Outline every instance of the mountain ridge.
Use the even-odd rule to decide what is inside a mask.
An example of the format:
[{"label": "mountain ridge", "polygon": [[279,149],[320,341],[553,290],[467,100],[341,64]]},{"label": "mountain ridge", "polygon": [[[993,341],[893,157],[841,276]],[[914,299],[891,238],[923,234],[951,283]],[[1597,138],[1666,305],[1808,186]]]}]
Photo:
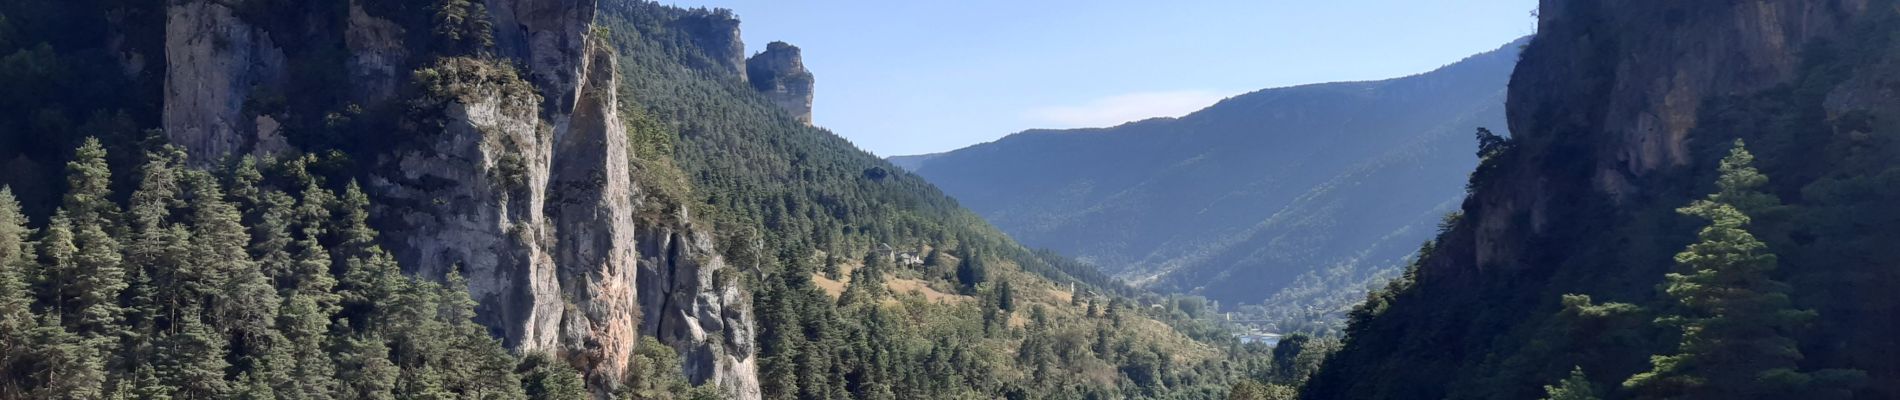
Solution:
[{"label": "mountain ridge", "polygon": [[[1316,263],[1293,271],[1351,270],[1328,284],[1361,290],[1403,263],[1402,257],[1430,235],[1428,228],[1456,197],[1461,174],[1477,159],[1458,145],[1473,128],[1502,126],[1503,83],[1522,39],[1429,72],[1389,80],[1311,84],[1261,90],[1231,97],[1182,117],[1141,120],[1112,127],[1065,130],[1034,129],[953,151],[923,156],[893,157],[1029,245],[1050,248],[1102,266],[1109,273],[1162,290],[1201,294],[1228,304],[1261,302],[1273,296],[1220,287],[1248,282],[1269,294],[1280,290],[1273,283],[1293,280],[1245,273],[1235,265]],[[1328,249],[1325,259],[1267,261],[1248,249],[1277,246],[1281,252],[1303,246],[1288,233],[1328,223],[1294,218],[1304,212],[1338,216],[1343,212],[1307,198],[1332,196],[1354,187],[1352,179],[1420,180],[1438,183],[1437,189],[1423,193],[1425,208],[1392,218],[1409,222],[1378,229],[1405,239],[1379,241],[1387,233],[1355,232],[1366,247]],[[1436,166],[1427,178],[1394,178],[1368,170],[1405,164]],[[1382,114],[1375,117],[1345,112],[1362,109]],[[1361,202],[1361,211],[1390,208]]]}]

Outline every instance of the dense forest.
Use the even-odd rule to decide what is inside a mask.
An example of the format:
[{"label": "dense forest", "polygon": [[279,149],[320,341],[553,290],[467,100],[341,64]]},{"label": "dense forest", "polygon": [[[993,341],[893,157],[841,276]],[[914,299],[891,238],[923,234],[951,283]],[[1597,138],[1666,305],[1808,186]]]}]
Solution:
[{"label": "dense forest", "polygon": [[[404,276],[368,226],[368,199],[355,183],[337,185],[307,172],[310,157],[262,163],[247,158],[215,173],[186,167],[183,151],[164,144],[146,150],[142,167],[128,174],[136,189],[126,197],[113,193],[106,152],[97,140],[87,140],[65,170],[67,190],[54,214],[42,225],[30,227],[10,189],[0,189],[0,373],[0,398],[102,398],[377,399],[410,398],[572,399],[587,395],[577,373],[568,364],[551,362],[546,354],[511,354],[473,320],[473,303],[457,275],[442,283]],[[668,390],[686,387],[678,373],[655,373],[636,382]],[[668,360],[671,354],[653,354],[654,360]]]},{"label": "dense forest", "polygon": [[[1134,291],[1085,264],[1021,247],[918,177],[862,151],[836,135],[808,126],[767,104],[718,60],[717,48],[704,45],[707,33],[737,22],[727,11],[676,9],[643,2],[606,3],[601,24],[619,51],[637,150],[668,164],[646,163],[643,171],[688,182],[667,203],[693,204],[700,217],[716,222],[732,259],[765,267],[750,284],[759,291],[755,305],[763,323],[761,378],[769,398],[1217,398],[1242,377],[1235,365],[1265,355],[1263,349],[1243,349],[1212,321],[1215,312],[1203,299],[1166,297]],[[893,253],[916,255],[908,263]]]},{"label": "dense forest", "polygon": [[[495,99],[532,103],[553,92],[525,60],[513,58],[483,2],[248,2],[231,8],[232,17],[276,38],[291,80],[259,82],[241,94],[243,118],[281,123],[282,148],[244,147],[255,158],[192,154],[165,127],[168,71],[164,26],[179,11],[138,2],[27,0],[0,6],[0,85],[16,93],[0,103],[0,185],[9,186],[5,211],[5,333],[0,397],[111,398],[728,398],[741,395],[690,373],[703,356],[673,351],[683,345],[644,337],[621,374],[603,384],[574,353],[524,351],[506,341],[461,268],[421,270],[388,244],[412,240],[378,233],[380,224],[406,222],[400,214],[459,203],[395,201],[387,186],[404,154],[453,137],[461,107]],[[1235,385],[1284,399],[1336,343],[1319,337],[1277,350],[1236,342],[1206,299],[1141,292],[1074,260],[1021,246],[920,179],[776,108],[742,80],[727,52],[712,52],[738,22],[729,11],[679,9],[641,1],[604,1],[586,35],[617,62],[619,111],[642,225],[710,227],[720,257],[733,266],[706,279],[740,284],[746,313],[757,315],[757,336],[707,339],[736,347],[756,345],[757,380],[764,398],[1221,398]],[[386,102],[364,94],[373,83],[352,75],[361,38],[343,35],[367,15],[406,28],[406,57]],[[488,174],[504,185],[525,185],[534,174],[530,155],[502,155]],[[428,179],[400,184],[448,186]]]},{"label": "dense forest", "polygon": [[[1022,245],[918,176],[806,122],[791,87],[816,79],[795,58],[748,62],[733,11],[678,8],[640,0],[176,0],[15,0],[0,2],[0,176],[0,398],[123,399],[1151,399],[1900,398],[1900,306],[1895,201],[1900,199],[1900,95],[1900,11],[1891,0],[1711,2],[1707,3],[1544,1],[1538,36],[1522,51],[1507,94],[1509,136],[1478,128],[1476,160],[1460,211],[1430,220],[1439,229],[1395,279],[1346,315],[1344,336],[1291,334],[1272,344],[1239,341],[1218,300],[1137,289],[1081,261]],[[1433,130],[1462,143],[1474,125]],[[777,43],[775,57],[798,57],[795,46]],[[1245,291],[1250,281],[1235,278],[1223,292]]]}]

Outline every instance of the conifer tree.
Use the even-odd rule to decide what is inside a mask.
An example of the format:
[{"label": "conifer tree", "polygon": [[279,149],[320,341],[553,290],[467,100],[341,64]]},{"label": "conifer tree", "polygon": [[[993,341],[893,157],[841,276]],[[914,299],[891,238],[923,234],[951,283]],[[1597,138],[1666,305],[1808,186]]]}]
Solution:
[{"label": "conifer tree", "polygon": [[336,379],[334,362],[325,349],[328,334],[337,306],[337,296],[334,292],[335,280],[329,271],[331,263],[328,253],[320,241],[329,219],[329,194],[312,181],[307,183],[301,199],[294,210],[297,232],[288,279],[291,286],[280,310],[278,326],[290,347],[288,351],[295,365],[290,371],[292,388],[277,391],[280,396],[308,399],[329,399],[342,390]]},{"label": "conifer tree", "polygon": [[1556,385],[1547,385],[1543,387],[1546,392],[1545,400],[1595,400],[1599,399],[1581,367],[1574,368],[1569,376],[1561,381]]},{"label": "conifer tree", "polygon": [[34,277],[35,291],[41,296],[40,302],[46,305],[50,314],[64,318],[66,311],[76,307],[66,294],[68,282],[78,273],[77,257],[78,251],[73,232],[72,222],[65,210],[55,210],[37,244],[39,248],[40,264],[39,273]]},{"label": "conifer tree", "polygon": [[987,280],[987,269],[982,263],[979,256],[975,254],[969,254],[960,261],[957,271],[957,278],[965,295],[975,294],[979,285]]},{"label": "conifer tree", "polygon": [[1624,384],[1645,398],[1753,398],[1791,395],[1808,377],[1794,369],[1802,356],[1790,334],[1816,314],[1791,307],[1786,285],[1772,278],[1778,259],[1748,229],[1749,217],[1741,207],[1756,209],[1774,203],[1773,197],[1758,190],[1768,180],[1752,167],[1753,158],[1739,139],[1728,157],[1721,161],[1718,191],[1677,211],[1711,221],[1698,235],[1699,240],[1675,256],[1680,270],[1667,275],[1666,294],[1680,305],[1675,313],[1657,319],[1660,323],[1682,327],[1683,333],[1675,354],[1654,356],[1651,370],[1632,377]]},{"label": "conifer tree", "polygon": [[38,326],[38,320],[32,310],[33,297],[27,278],[36,255],[28,240],[30,233],[18,202],[9,188],[0,187],[0,398],[24,398],[30,385],[17,379],[36,361],[33,353],[38,344],[32,341],[32,333]]},{"label": "conifer tree", "polygon": [[202,322],[198,316],[203,314],[197,304],[188,304],[178,311],[179,317],[173,321],[172,332],[165,338],[159,354],[158,376],[165,386],[175,391],[175,397],[189,399],[226,398],[230,388],[224,377],[224,369],[228,366],[225,357],[226,340],[209,325]]},{"label": "conifer tree", "polygon": [[438,286],[442,324],[448,328],[450,345],[441,370],[445,372],[450,389],[472,398],[504,400],[525,398],[519,378],[514,372],[517,362],[495,339],[487,335],[486,330],[474,322],[476,302],[468,292],[468,282],[452,269],[446,277],[447,284]]},{"label": "conifer tree", "polygon": [[231,169],[226,179],[230,195],[241,210],[243,224],[249,228],[251,238],[248,249],[252,259],[256,261],[260,270],[276,284],[286,282],[293,268],[290,247],[293,240],[290,231],[293,218],[292,212],[295,200],[281,191],[269,189],[263,186],[263,177],[255,159],[247,156],[239,160]]},{"label": "conifer tree", "polygon": [[160,335],[177,332],[170,327],[179,323],[180,308],[196,306],[195,302],[206,295],[210,279],[189,253],[188,234],[182,226],[173,225],[172,210],[180,205],[180,189],[178,181],[179,159],[184,155],[174,147],[148,152],[127,212],[129,240],[124,247],[124,263],[130,268],[127,285],[126,324],[134,329],[127,330],[117,354],[123,368],[151,364],[153,352],[160,346]]},{"label": "conifer tree", "polygon": [[371,334],[341,339],[337,352],[339,380],[347,386],[344,397],[353,399],[374,400],[388,400],[395,399],[395,386],[400,371],[396,365],[387,358],[390,349],[380,335]]},{"label": "conifer tree", "polygon": [[[31,310],[33,299],[28,282],[29,266],[37,257],[29,241],[29,230],[19,204],[9,187],[0,187],[0,362],[4,362],[5,358],[23,345],[25,335],[33,327],[35,319]],[[5,363],[0,363],[0,368],[4,368]]]},{"label": "conifer tree", "polygon": [[25,370],[30,375],[26,378],[38,384],[26,398],[49,399],[100,399],[106,395],[106,368],[103,354],[85,338],[65,329],[57,313],[45,316],[31,334],[29,340],[35,348],[29,357],[36,362]]},{"label": "conifer tree", "polygon": [[106,159],[106,152],[97,139],[87,138],[67,167],[68,191],[61,206],[68,214],[74,250],[67,273],[61,277],[62,295],[71,299],[64,311],[74,318],[66,322],[93,345],[102,348],[114,348],[124,330],[120,324],[125,314],[118,302],[120,294],[127,286],[120,242],[115,238],[120,231],[118,206],[110,201],[110,173]]},{"label": "conifer tree", "polygon": [[[545,353],[534,353],[523,358],[520,369],[524,390],[529,399],[538,400],[587,400],[589,395],[581,378],[581,374],[571,366],[556,360]],[[620,398],[647,399],[671,392],[665,390],[685,391],[684,387],[655,390],[649,388],[641,388],[634,385],[647,383],[642,375],[645,370],[639,368],[652,368],[639,357],[645,353],[650,341],[657,346],[657,342],[646,336],[636,351],[636,357],[629,367],[637,368],[630,371],[629,384],[623,388]],[[671,352],[670,348],[664,350]]]},{"label": "conifer tree", "polygon": [[370,329],[379,323],[380,315],[377,305],[380,300],[389,298],[399,291],[399,282],[403,277],[392,256],[382,249],[376,242],[377,233],[368,225],[370,200],[357,183],[351,182],[337,202],[335,212],[338,242],[335,253],[336,262],[335,271],[341,271],[338,286],[345,317],[360,329]]},{"label": "conifer tree", "polygon": [[1014,311],[1016,308],[1015,296],[1012,283],[1008,280],[1004,280],[997,286],[997,300],[996,302],[998,309],[1005,311]]},{"label": "conifer tree", "polygon": [[232,350],[238,357],[239,367],[249,370],[268,351],[263,346],[279,340],[274,338],[274,326],[281,301],[270,281],[247,251],[251,239],[242,224],[242,214],[235,205],[227,200],[213,177],[206,173],[194,171],[186,173],[183,186],[190,198],[191,244],[191,259],[206,264],[205,269],[217,277],[210,301],[210,314],[213,329],[232,338],[244,346]]}]

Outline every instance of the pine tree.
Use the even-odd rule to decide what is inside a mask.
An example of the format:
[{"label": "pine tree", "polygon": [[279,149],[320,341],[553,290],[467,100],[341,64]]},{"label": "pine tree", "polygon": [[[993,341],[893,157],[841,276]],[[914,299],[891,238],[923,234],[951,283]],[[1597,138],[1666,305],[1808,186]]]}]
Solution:
[{"label": "pine tree", "polygon": [[795,399],[799,391],[797,355],[802,350],[804,334],[797,329],[800,324],[799,317],[790,300],[787,288],[782,277],[767,278],[758,298],[758,311],[761,327],[758,338],[760,345],[760,376],[761,386],[768,399]]},{"label": "pine tree", "polygon": [[34,278],[35,292],[41,295],[40,302],[47,305],[51,314],[63,318],[67,310],[75,308],[66,293],[68,281],[79,272],[77,262],[78,251],[73,232],[72,222],[67,213],[63,210],[56,210],[43,231],[38,242],[40,259],[39,273]]},{"label": "pine tree", "polygon": [[106,159],[106,152],[95,138],[87,138],[67,167],[68,190],[61,208],[68,213],[75,252],[70,261],[70,268],[61,279],[62,294],[70,299],[63,312],[72,313],[73,321],[66,321],[95,347],[114,348],[124,330],[121,324],[125,313],[118,303],[120,294],[127,286],[120,242],[115,238],[120,231],[118,206],[110,201],[110,173]]},{"label": "pine tree", "polygon": [[347,386],[344,397],[352,399],[375,400],[388,400],[395,399],[395,388],[400,369],[387,358],[390,351],[383,338],[377,334],[343,338],[337,349],[339,380]]},{"label": "pine tree", "polygon": [[106,370],[104,356],[96,347],[86,339],[65,329],[57,314],[46,315],[31,334],[29,339],[34,349],[30,357],[35,363],[25,370],[29,373],[28,379],[39,384],[26,398],[49,399],[100,399],[106,395]]},{"label": "pine tree", "polygon": [[333,269],[341,274],[338,285],[344,316],[360,329],[371,329],[380,323],[381,315],[377,303],[394,295],[399,289],[399,280],[403,278],[392,256],[382,249],[376,242],[377,233],[368,225],[370,200],[357,183],[351,181],[337,203],[335,212],[338,242],[334,253],[337,264]]},{"label": "pine tree", "polygon": [[111,194],[110,186],[111,175],[107,160],[107,152],[96,138],[88,137],[76,151],[73,160],[69,161],[66,168],[68,190],[63,198],[62,207],[66,209],[77,225],[91,225],[96,224],[106,228],[109,233],[118,233],[119,207],[110,200]]},{"label": "pine tree", "polygon": [[987,280],[987,268],[979,261],[980,257],[975,254],[971,254],[960,261],[957,272],[957,277],[963,291],[967,295],[976,293],[978,286]]},{"label": "pine tree", "polygon": [[179,323],[181,307],[192,307],[207,294],[209,279],[189,253],[188,234],[184,228],[173,224],[171,210],[181,205],[178,175],[182,153],[174,147],[146,153],[147,161],[140,171],[137,189],[133,192],[127,214],[130,239],[124,247],[124,261],[131,275],[127,284],[126,325],[133,328],[127,330],[117,354],[121,369],[130,370],[152,363],[152,354],[163,339],[159,336],[176,332],[170,327]]},{"label": "pine tree", "polygon": [[1012,283],[1008,280],[1003,280],[997,288],[997,300],[996,302],[998,309],[1005,311],[1014,311],[1016,307],[1015,295]]},{"label": "pine tree", "polygon": [[449,339],[451,344],[442,369],[448,379],[444,383],[452,390],[470,398],[503,400],[525,398],[519,378],[514,372],[517,363],[514,357],[505,350],[497,340],[487,335],[486,330],[474,322],[476,301],[471,298],[467,281],[451,269],[446,278],[447,284],[439,286],[437,298],[441,300],[439,317],[452,335]]},{"label": "pine tree", "polygon": [[294,366],[290,371],[292,388],[277,391],[280,396],[307,399],[329,399],[341,391],[341,385],[335,378],[335,365],[325,348],[332,320],[337,310],[337,296],[334,292],[335,280],[329,271],[331,263],[327,250],[321,243],[329,217],[329,194],[312,181],[307,183],[303,196],[293,212],[299,233],[291,246],[294,250],[286,280],[291,285],[280,309],[278,328],[285,338]]},{"label": "pine tree", "polygon": [[[524,391],[530,400],[587,400],[589,395],[579,372],[569,365],[558,361],[545,353],[535,353],[523,358],[520,370]],[[652,397],[643,397],[665,392],[641,388],[633,391],[635,382],[645,383],[640,370],[630,371],[629,384],[618,397],[644,400]],[[639,351],[630,366],[635,368],[648,367],[642,358],[638,358],[644,351]],[[652,341],[651,337],[644,337],[639,350],[645,350],[649,342],[657,346],[657,341]],[[683,391],[684,387],[676,389]]]},{"label": "pine tree", "polygon": [[30,231],[27,227],[18,202],[13,195],[10,188],[0,187],[0,398],[25,398],[29,383],[17,381],[34,360],[32,353],[37,345],[31,340],[34,329],[38,328],[37,319],[32,310],[33,297],[27,277],[36,254],[28,240]]},{"label": "pine tree", "polygon": [[293,240],[290,233],[295,200],[283,192],[263,188],[263,177],[254,158],[248,156],[241,159],[230,171],[226,179],[230,196],[241,210],[243,225],[249,227],[251,239],[248,249],[252,259],[256,261],[260,270],[275,283],[287,280],[293,267],[290,247]]},{"label": "pine tree", "polygon": [[191,244],[191,259],[204,264],[207,271],[216,277],[210,302],[213,329],[232,338],[243,346],[232,351],[238,356],[239,367],[246,370],[268,351],[262,347],[271,342],[281,300],[271,282],[248,252],[250,237],[242,223],[242,214],[233,203],[227,201],[213,177],[206,173],[193,171],[186,174],[184,187],[190,198]]},{"label": "pine tree", "polygon": [[177,312],[179,317],[173,321],[172,332],[164,340],[164,345],[160,349],[158,364],[158,376],[165,386],[174,389],[177,398],[196,399],[224,398],[231,388],[224,379],[224,370],[228,365],[225,360],[226,341],[214,328],[201,322],[199,317],[202,313],[197,305],[187,305]]},{"label": "pine tree", "polygon": [[1599,399],[1587,377],[1580,367],[1573,369],[1569,376],[1561,381],[1556,385],[1548,385],[1543,387],[1547,394],[1544,400],[1594,400]]},{"label": "pine tree", "polygon": [[1630,378],[1625,384],[1646,398],[1753,398],[1791,395],[1808,377],[1794,369],[1802,356],[1790,334],[1816,314],[1791,307],[1786,285],[1771,278],[1778,260],[1748,229],[1749,217],[1740,206],[1756,210],[1774,203],[1772,196],[1758,191],[1767,179],[1752,167],[1752,158],[1739,139],[1728,157],[1721,161],[1719,191],[1678,210],[1712,222],[1698,234],[1699,240],[1675,256],[1680,271],[1669,274],[1665,292],[1681,306],[1676,313],[1659,318],[1657,322],[1682,327],[1683,333],[1676,354],[1653,356],[1653,369]]}]

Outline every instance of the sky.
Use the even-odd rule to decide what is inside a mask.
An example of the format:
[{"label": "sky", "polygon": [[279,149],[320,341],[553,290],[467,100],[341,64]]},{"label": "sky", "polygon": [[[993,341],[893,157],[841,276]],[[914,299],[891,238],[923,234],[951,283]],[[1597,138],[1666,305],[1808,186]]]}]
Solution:
[{"label": "sky", "polygon": [[1180,116],[1235,95],[1263,89],[1313,83],[1386,79],[1421,73],[1500,46],[1535,31],[1535,0],[960,0],[658,0],[676,6],[732,9],[739,17],[749,55],[775,40],[800,46],[806,66],[816,77],[814,121],[876,154],[888,156],[942,152],[992,140],[1027,129],[1101,127],[1154,117]]}]

